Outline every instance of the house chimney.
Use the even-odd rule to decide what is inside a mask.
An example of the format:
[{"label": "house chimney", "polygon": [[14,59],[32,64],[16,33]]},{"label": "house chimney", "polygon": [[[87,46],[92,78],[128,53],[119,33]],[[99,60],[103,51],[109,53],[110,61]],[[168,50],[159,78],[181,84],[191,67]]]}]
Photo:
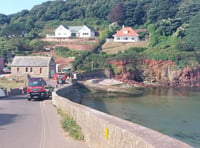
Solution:
[{"label": "house chimney", "polygon": [[123,28],[126,26],[122,25],[122,29]]}]

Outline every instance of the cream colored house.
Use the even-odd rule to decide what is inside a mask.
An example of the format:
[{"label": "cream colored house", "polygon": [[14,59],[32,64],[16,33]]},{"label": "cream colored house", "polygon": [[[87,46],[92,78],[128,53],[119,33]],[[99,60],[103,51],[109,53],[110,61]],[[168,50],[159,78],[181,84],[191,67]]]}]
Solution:
[{"label": "cream colored house", "polygon": [[52,78],[56,71],[56,64],[53,58],[52,57],[36,56],[15,56],[15,57],[12,62],[11,67],[11,74],[14,76],[20,76],[27,75],[27,74],[32,77],[42,77],[48,79],[48,78]]},{"label": "cream colored house", "polygon": [[82,26],[67,26],[59,25],[55,30],[55,35],[51,36],[53,35],[47,35],[47,38],[70,38],[70,37],[85,38],[94,37],[95,36],[95,32],[87,26],[86,25]]}]

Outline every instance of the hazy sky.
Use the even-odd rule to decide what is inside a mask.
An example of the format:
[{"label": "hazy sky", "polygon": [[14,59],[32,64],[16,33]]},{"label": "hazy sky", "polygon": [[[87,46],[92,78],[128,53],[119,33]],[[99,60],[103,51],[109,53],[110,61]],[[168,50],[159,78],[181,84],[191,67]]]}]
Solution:
[{"label": "hazy sky", "polygon": [[49,0],[0,0],[0,13],[3,14],[7,14],[5,15],[16,13],[20,11],[25,9],[29,10],[35,5],[37,5],[47,1],[51,1]]}]

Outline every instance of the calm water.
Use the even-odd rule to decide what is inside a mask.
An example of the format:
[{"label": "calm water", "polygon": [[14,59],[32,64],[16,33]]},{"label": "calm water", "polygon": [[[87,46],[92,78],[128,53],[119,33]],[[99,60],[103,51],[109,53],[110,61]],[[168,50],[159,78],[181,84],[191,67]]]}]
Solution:
[{"label": "calm water", "polygon": [[193,88],[175,89],[153,88],[151,89],[145,89],[140,91],[142,92],[138,95],[130,95],[105,93],[100,92],[86,95],[83,100],[82,104],[89,106],[96,109],[127,120],[131,121],[158,131],[185,142],[195,147],[200,147],[200,88]]}]

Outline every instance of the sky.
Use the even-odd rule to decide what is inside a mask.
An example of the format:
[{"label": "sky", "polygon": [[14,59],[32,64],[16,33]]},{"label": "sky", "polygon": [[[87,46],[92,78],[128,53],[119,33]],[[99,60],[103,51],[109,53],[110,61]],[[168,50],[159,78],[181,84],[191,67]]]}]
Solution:
[{"label": "sky", "polygon": [[22,10],[26,9],[29,10],[32,8],[33,8],[34,5],[38,5],[44,2],[48,1],[50,0],[0,0],[0,13],[3,14],[7,15],[16,13],[21,11]]}]

